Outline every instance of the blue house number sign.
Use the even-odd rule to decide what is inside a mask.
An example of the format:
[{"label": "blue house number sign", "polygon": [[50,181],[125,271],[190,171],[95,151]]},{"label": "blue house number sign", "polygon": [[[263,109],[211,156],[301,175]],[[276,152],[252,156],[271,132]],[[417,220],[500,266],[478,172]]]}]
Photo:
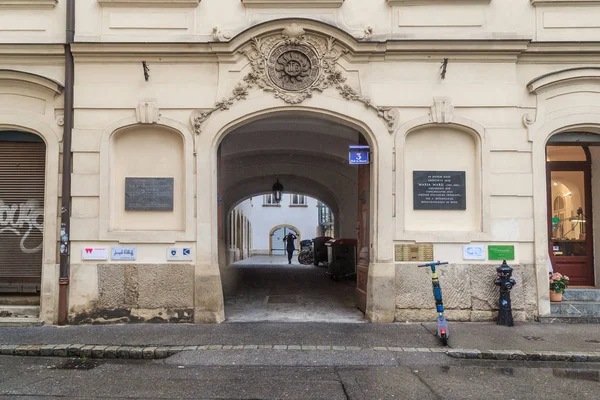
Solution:
[{"label": "blue house number sign", "polygon": [[353,165],[368,164],[370,163],[369,156],[370,150],[369,146],[349,146],[349,164]]}]

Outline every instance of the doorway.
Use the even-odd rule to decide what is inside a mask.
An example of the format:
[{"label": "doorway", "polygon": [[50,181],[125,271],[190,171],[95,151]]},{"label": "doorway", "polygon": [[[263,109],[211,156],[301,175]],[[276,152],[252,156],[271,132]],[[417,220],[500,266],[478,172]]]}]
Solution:
[{"label": "doorway", "polygon": [[563,145],[550,143],[547,147],[547,190],[548,214],[549,253],[554,271],[569,277],[571,286],[594,286],[594,251],[593,228],[592,175],[592,159],[589,147],[585,145]]},{"label": "doorway", "polygon": [[40,137],[30,133],[18,131],[0,131],[0,305],[39,305],[39,295],[41,283],[43,256],[44,207],[46,150],[46,145]]},{"label": "doorway", "polygon": [[283,239],[287,235],[291,233],[297,237],[294,241],[294,248],[296,249],[295,254],[299,248],[300,250],[299,244],[301,241],[300,231],[296,228],[288,225],[274,227],[271,231],[269,236],[270,248],[270,255],[286,255],[286,245]]},{"label": "doorway", "polygon": [[[253,210],[268,209],[274,216],[278,212],[297,212],[306,208],[314,219],[314,226],[306,230],[303,224],[290,224],[285,216],[259,218],[253,222],[254,230],[265,224],[269,227],[264,235],[257,232],[251,236],[257,241],[252,250],[254,257],[235,263],[220,263],[225,301],[225,316],[227,320],[243,320],[239,311],[252,313],[255,320],[271,320],[279,311],[285,321],[363,321],[365,311],[372,223],[370,223],[371,169],[367,166],[350,165],[348,158],[349,146],[368,145],[368,141],[358,129],[312,113],[275,113],[262,119],[254,120],[229,132],[220,144],[218,155],[218,185],[224,214],[249,199],[255,199],[238,211],[249,218]],[[354,271],[345,275],[344,282],[334,282],[325,263],[302,265],[295,256],[290,266],[286,258],[283,237],[292,231],[297,237],[295,250],[307,245],[306,241],[319,237],[326,232],[335,232],[335,239],[347,239],[360,242],[359,246],[355,246]],[[281,203],[273,204],[271,200],[272,188],[277,181],[284,186]],[[327,205],[331,216],[327,217],[319,205]],[[267,252],[260,243],[268,236]],[[231,248],[231,243],[225,242],[218,248],[225,249]],[[223,233],[217,236],[226,240],[232,235]],[[310,203],[305,200],[310,197],[315,201]],[[227,227],[227,223],[219,223],[220,227]],[[225,259],[222,251],[219,259]]]}]

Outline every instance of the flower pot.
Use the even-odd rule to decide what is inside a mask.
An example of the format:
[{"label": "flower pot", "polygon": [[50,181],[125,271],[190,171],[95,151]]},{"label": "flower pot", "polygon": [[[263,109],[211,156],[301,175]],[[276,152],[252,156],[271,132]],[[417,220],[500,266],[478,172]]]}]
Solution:
[{"label": "flower pot", "polygon": [[550,292],[550,301],[553,302],[560,302],[562,301],[563,293],[558,293],[552,290]]}]

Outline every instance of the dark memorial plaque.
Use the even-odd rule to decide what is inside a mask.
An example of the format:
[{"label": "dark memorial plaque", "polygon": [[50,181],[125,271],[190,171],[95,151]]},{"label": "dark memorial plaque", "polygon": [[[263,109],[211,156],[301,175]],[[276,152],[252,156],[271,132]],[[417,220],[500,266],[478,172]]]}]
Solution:
[{"label": "dark memorial plaque", "polygon": [[126,178],[125,183],[125,210],[130,211],[173,211],[174,178]]},{"label": "dark memorial plaque", "polygon": [[466,210],[466,175],[464,171],[413,171],[414,210]]}]

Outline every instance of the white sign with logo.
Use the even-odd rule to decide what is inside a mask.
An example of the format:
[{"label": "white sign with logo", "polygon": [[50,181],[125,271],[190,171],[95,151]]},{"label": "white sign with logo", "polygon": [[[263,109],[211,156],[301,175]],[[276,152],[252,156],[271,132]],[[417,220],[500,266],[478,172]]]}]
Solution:
[{"label": "white sign with logo", "polygon": [[479,245],[467,245],[463,247],[463,260],[486,260],[486,255],[485,246]]},{"label": "white sign with logo", "polygon": [[111,247],[111,260],[118,260],[131,261],[136,260],[136,247]]},{"label": "white sign with logo", "polygon": [[183,248],[167,248],[167,261],[193,261],[192,249],[187,247]]},{"label": "white sign with logo", "polygon": [[84,246],[82,249],[82,260],[96,260],[101,261],[108,260],[108,247],[94,247],[90,246],[88,247]]}]

